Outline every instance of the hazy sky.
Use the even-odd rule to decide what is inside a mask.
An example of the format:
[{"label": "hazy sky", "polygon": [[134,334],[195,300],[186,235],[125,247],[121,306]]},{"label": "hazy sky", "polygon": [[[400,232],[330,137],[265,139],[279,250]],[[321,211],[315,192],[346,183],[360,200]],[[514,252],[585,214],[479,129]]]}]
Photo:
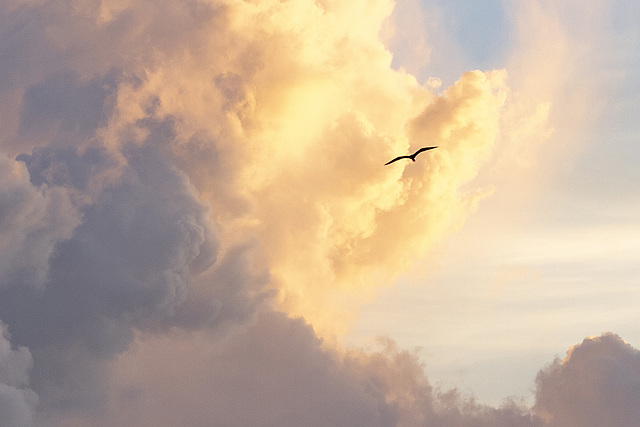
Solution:
[{"label": "hazy sky", "polygon": [[[0,424],[10,426],[555,426],[633,426],[640,415],[640,337],[636,310],[640,270],[639,125],[635,115],[639,101],[640,7],[633,1],[504,2],[352,0],[182,0],[5,0],[0,7]],[[439,145],[411,162],[383,163],[426,145]]]},{"label": "hazy sky", "polygon": [[[377,300],[364,308],[351,338],[362,341],[375,332],[389,334],[405,347],[420,346],[429,378],[473,392],[480,400],[498,404],[505,396],[516,395],[532,401],[536,371],[555,355],[562,356],[566,348],[583,337],[613,330],[633,345],[640,343],[636,314],[640,293],[637,287],[640,274],[640,199],[637,187],[640,126],[635,118],[640,87],[640,32],[633,20],[639,16],[640,8],[628,2],[604,2],[545,4],[534,16],[548,21],[518,25],[519,19],[528,19],[514,2],[476,2],[422,2],[426,11],[436,10],[441,18],[434,30],[451,36],[446,51],[435,44],[431,56],[435,63],[420,70],[424,81],[432,73],[443,81],[454,79],[447,66],[470,68],[477,62],[481,67],[519,69],[521,58],[526,25],[541,33],[555,28],[559,33],[546,49],[553,52],[555,44],[563,44],[563,57],[546,59],[559,62],[560,67],[571,71],[571,75],[547,74],[547,79],[566,79],[549,95],[551,134],[528,166],[526,181],[518,177],[522,170],[513,163],[513,178],[500,176],[493,195],[482,202],[461,230],[450,236],[421,263],[429,271],[418,277],[413,270],[401,278],[393,288],[385,289]],[[447,59],[447,51],[454,51],[460,59]]]}]

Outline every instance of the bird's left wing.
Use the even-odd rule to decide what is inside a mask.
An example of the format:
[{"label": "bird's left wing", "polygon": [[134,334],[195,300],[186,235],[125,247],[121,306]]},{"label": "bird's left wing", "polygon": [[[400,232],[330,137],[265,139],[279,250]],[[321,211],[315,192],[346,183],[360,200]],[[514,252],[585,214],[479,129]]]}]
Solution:
[{"label": "bird's left wing", "polygon": [[386,163],[384,164],[387,165],[388,165],[394,162],[404,158],[410,158],[407,156],[400,156],[398,157],[397,157],[393,159]]}]

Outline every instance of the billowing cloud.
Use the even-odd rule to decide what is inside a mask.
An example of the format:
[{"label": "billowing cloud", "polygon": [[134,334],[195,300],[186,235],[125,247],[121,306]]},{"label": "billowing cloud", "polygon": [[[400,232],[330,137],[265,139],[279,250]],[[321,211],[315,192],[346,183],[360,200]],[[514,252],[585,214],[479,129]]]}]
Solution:
[{"label": "billowing cloud", "polygon": [[640,416],[640,409],[637,404],[640,397],[640,352],[614,334],[609,333],[595,337],[587,338],[580,344],[570,348],[565,358],[556,360],[538,374],[535,411],[552,426],[631,426],[636,424]]},{"label": "billowing cloud", "polygon": [[[505,125],[510,90],[506,71],[469,71],[440,95],[392,66],[392,55],[378,37],[394,6],[389,0],[254,2],[237,0],[169,1],[135,0],[11,1],[0,6],[0,22],[6,23],[0,43],[0,92],[9,100],[1,105],[0,166],[0,320],[5,324],[0,345],[0,420],[16,425],[84,425],[88,424],[143,425],[538,425],[541,421],[523,406],[509,400],[501,409],[482,406],[454,391],[440,391],[431,387],[415,354],[401,351],[388,342],[378,351],[342,351],[331,339],[344,331],[360,305],[452,229],[459,226],[491,188],[468,185],[491,157]],[[390,158],[425,145],[438,145],[439,149],[421,155],[418,162],[382,166]],[[515,118],[526,122],[532,117],[523,113]]]},{"label": "billowing cloud", "polygon": [[[110,357],[127,348],[134,327],[145,329],[164,328],[180,320],[180,308],[196,297],[189,285],[191,274],[208,269],[216,257],[216,243],[205,220],[206,209],[195,200],[182,174],[171,171],[163,160],[150,149],[128,152],[128,162],[117,182],[104,188],[93,202],[81,207],[82,221],[68,238],[57,242],[49,256],[47,280],[43,287],[37,287],[28,282],[12,282],[4,289],[1,307],[4,321],[9,324],[15,340],[33,350],[37,358],[43,351],[48,357],[61,357],[64,366],[67,348],[79,345],[96,358]],[[86,149],[85,156],[71,155],[54,151],[25,156],[32,176],[38,178],[45,174],[40,168],[74,171],[75,162],[92,164]],[[59,186],[75,184],[72,174],[50,178],[44,185]],[[48,371],[41,371],[36,364],[34,383],[51,382]],[[82,186],[73,189],[80,192]]]},{"label": "billowing cloud", "polygon": [[[206,38],[197,32],[183,50],[160,48],[167,61],[149,68],[143,81],[121,85],[115,117],[105,132],[110,136],[128,126],[140,131],[136,124],[150,114],[156,120],[172,120],[176,133],[171,149],[198,191],[211,203],[212,215],[222,223],[223,242],[249,238],[258,242],[282,308],[311,320],[323,332],[335,330],[338,318],[350,316],[353,305],[408,264],[415,253],[421,253],[467,214],[478,195],[459,193],[460,186],[473,178],[497,139],[501,108],[507,93],[505,72],[469,72],[443,96],[434,96],[411,76],[390,68],[391,55],[377,39],[378,27],[389,11],[387,2],[369,2],[362,8],[371,14],[355,17],[352,10],[332,3],[290,2],[286,3],[236,4],[215,15],[216,26]],[[404,164],[381,168],[388,158],[426,144],[440,144],[440,149],[403,174]]]},{"label": "billowing cloud", "polygon": [[2,184],[0,191],[0,248],[2,255],[0,262],[0,291],[13,281],[19,281],[35,287],[42,286],[48,269],[48,258],[58,240],[69,237],[73,229],[78,223],[77,214],[65,191],[55,188],[39,189],[30,182],[30,177],[25,164],[8,159],[5,155],[0,155],[0,177]]},{"label": "billowing cloud", "polygon": [[112,392],[113,406],[108,424],[121,425],[131,420],[142,426],[199,425],[323,426],[328,425],[381,426],[455,425],[494,426],[536,426],[537,420],[515,402],[506,402],[502,408],[490,408],[461,397],[456,390],[442,391],[431,388],[416,353],[398,350],[391,342],[382,342],[377,350],[369,352],[352,351],[345,354],[324,348],[309,326],[300,319],[290,319],[282,314],[262,312],[251,322],[232,331],[224,340],[216,342],[205,334],[142,339],[137,347],[120,358]]}]

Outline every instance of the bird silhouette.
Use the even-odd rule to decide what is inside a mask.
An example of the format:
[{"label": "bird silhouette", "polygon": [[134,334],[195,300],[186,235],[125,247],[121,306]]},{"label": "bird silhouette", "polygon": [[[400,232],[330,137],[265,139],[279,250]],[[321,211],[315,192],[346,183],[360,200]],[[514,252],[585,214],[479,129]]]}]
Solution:
[{"label": "bird silhouette", "polygon": [[437,148],[437,146],[433,146],[429,147],[425,147],[421,148],[414,153],[410,155],[400,156],[393,159],[386,163],[384,165],[388,165],[392,163],[401,159],[410,159],[414,162],[417,155],[424,151],[425,151]]}]

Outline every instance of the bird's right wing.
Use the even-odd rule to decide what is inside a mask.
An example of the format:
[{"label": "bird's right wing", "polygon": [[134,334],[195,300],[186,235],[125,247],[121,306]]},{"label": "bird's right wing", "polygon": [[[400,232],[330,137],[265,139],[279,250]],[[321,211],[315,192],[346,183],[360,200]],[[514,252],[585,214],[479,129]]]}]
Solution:
[{"label": "bird's right wing", "polygon": [[421,148],[414,153],[414,156],[417,156],[418,154],[428,150],[434,149],[439,147],[437,146],[431,146],[429,147],[425,147]]}]

